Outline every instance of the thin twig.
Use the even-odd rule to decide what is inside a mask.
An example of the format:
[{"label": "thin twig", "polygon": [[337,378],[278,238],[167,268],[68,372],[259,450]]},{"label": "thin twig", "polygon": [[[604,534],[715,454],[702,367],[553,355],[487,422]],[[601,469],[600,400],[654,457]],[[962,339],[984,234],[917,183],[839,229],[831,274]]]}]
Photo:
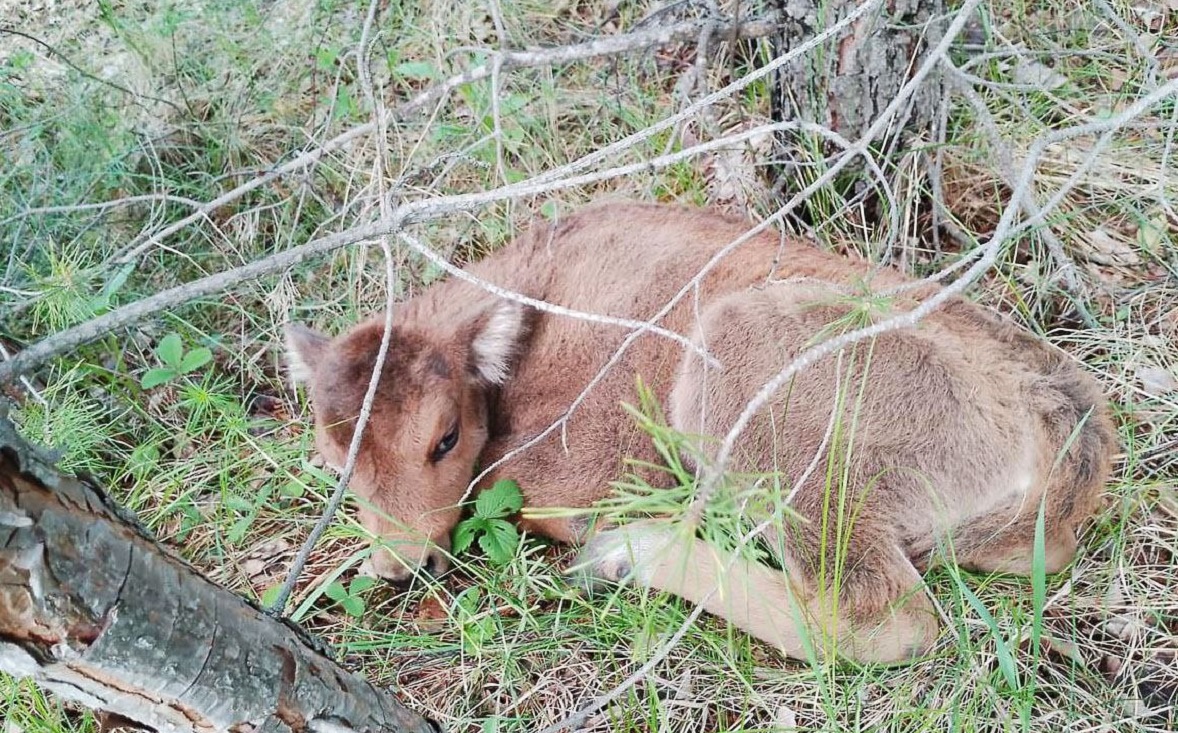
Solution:
[{"label": "thin twig", "polygon": [[[398,116],[404,116],[423,108],[446,96],[459,87],[489,78],[498,70],[503,71],[519,68],[555,65],[620,55],[647,48],[697,39],[703,27],[715,21],[707,20],[692,20],[664,27],[607,37],[572,45],[535,51],[492,51],[494,61],[471,68],[420,93],[398,109]],[[716,25],[716,32],[741,39],[759,38],[769,35],[777,30],[776,13],[769,13],[759,19]]]},{"label": "thin twig", "polygon": [[29,208],[0,220],[0,227],[29,217],[52,214],[86,212],[96,210],[102,212],[110,209],[142,203],[177,203],[192,208],[199,208],[204,206],[203,202],[180,196],[165,194],[142,194],[93,203],[60,205]]},{"label": "thin twig", "polygon": [[[394,260],[387,236],[378,240],[385,259],[386,287],[386,307],[381,340],[343,467],[327,506],[293,560],[283,584],[268,611],[271,615],[282,616],[291,593],[311,553],[341,506],[354,471],[362,439],[370,417],[376,393],[391,342],[394,311],[393,307],[396,278]],[[371,93],[371,84],[367,69],[367,51],[370,33],[379,0],[371,0],[361,36],[357,62],[361,80],[368,92],[378,130],[384,131],[383,108]],[[378,150],[376,161],[378,185],[383,186],[384,178],[383,157]],[[381,211],[382,221],[391,214],[387,207],[385,196],[381,195],[382,207]]]},{"label": "thin twig", "polygon": [[[972,85],[966,83],[955,65],[947,57],[942,64],[953,79],[952,88],[965,97],[974,110],[983,129],[987,134],[992,148],[996,154],[999,172],[1007,186],[1013,186],[1015,175],[1015,165],[1012,150],[1005,143],[997,128],[997,124],[985,103]],[[1068,288],[1075,290],[1080,287],[1080,281],[1074,264],[1068,256],[1063,245],[1048,225],[1039,232],[1062,275]],[[1034,199],[1032,193],[1029,189],[1018,203],[1028,217],[1042,213]]]},{"label": "thin twig", "polygon": [[[45,397],[44,398],[27,377],[21,375],[20,382],[25,388],[29,395],[43,407],[48,408],[49,404]],[[4,344],[0,341],[0,356],[6,361],[10,360],[11,356]]]},{"label": "thin twig", "polygon": [[136,92],[109,80],[100,77],[82,68],[72,61],[69,57],[47,42],[35,36],[7,25],[0,25],[0,34],[9,34],[23,38],[40,46],[84,77],[93,81],[111,88],[136,99],[145,99],[169,106],[182,116],[186,112],[173,102],[169,100]]},{"label": "thin twig", "polygon": [[[496,62],[476,67],[436,85],[393,110],[394,118],[405,119],[427,104],[447,96],[455,89],[466,84],[488,78],[498,65],[501,70],[548,65],[597,57],[618,55],[658,45],[690,39],[705,25],[704,21],[693,21],[662,29],[614,36],[572,46],[538,51],[496,54]],[[259,177],[246,182],[201,206],[197,210],[160,231],[134,241],[110,260],[114,265],[119,266],[135,260],[150,247],[249,193],[291,173],[300,171],[317,163],[324,155],[376,131],[375,122],[369,122],[352,128],[313,149],[303,153]],[[758,20],[717,26],[717,33],[737,34],[738,38],[754,38],[768,35],[774,28],[773,15]],[[881,0],[869,0],[869,6]]]},{"label": "thin twig", "polygon": [[647,332],[672,340],[707,361],[710,366],[718,367],[719,363],[709,354],[684,335],[655,325],[650,322],[613,317],[574,309],[534,298],[484,280],[461,268],[457,267],[409,233],[402,230],[398,235],[410,248],[453,277],[469,283],[497,297],[522,304],[543,312],[593,323]]},{"label": "thin twig", "polygon": [[308,152],[302,154],[259,177],[249,181],[203,204],[195,211],[158,232],[136,239],[110,260],[113,265],[120,266],[137,260],[147,249],[197,221],[206,218],[219,208],[227,205],[256,189],[264,186],[290,173],[299,171],[316,163],[325,155],[346,145],[359,138],[372,133],[376,128],[372,122],[355,127]]}]

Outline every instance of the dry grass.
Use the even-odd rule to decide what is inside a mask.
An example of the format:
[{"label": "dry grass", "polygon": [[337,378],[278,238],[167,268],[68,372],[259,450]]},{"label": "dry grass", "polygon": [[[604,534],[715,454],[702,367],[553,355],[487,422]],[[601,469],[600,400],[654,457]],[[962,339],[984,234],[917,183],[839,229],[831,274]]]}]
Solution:
[{"label": "dry grass", "polygon": [[[10,351],[123,302],[377,218],[382,188],[405,201],[480,190],[544,173],[668,116],[700,92],[682,84],[695,60],[689,48],[514,72],[500,80],[499,149],[489,82],[465,87],[422,116],[390,125],[385,141],[363,135],[302,174],[278,179],[147,249],[129,269],[111,264],[129,246],[190,212],[189,200],[206,201],[372,117],[357,68],[366,5],[301,1],[212,3],[201,9],[123,4],[104,15],[86,3],[58,3],[51,23],[30,4],[3,1],[0,15],[52,47],[5,35],[0,50],[0,330]],[[1032,192],[1077,271],[1080,285],[1070,295],[1048,277],[1057,270],[1040,227],[1016,240],[972,294],[1048,336],[1100,377],[1117,407],[1126,449],[1101,515],[1084,534],[1082,555],[1069,571],[1048,580],[1042,659],[1029,653],[1036,610],[1029,580],[929,574],[928,583],[952,623],[931,658],[898,670],[795,664],[710,618],[702,619],[646,678],[585,724],[586,730],[1162,731],[1178,722],[1178,245],[1178,102],[1171,97],[1103,144],[1094,136],[1051,147],[1038,169]],[[294,316],[334,331],[385,301],[380,250],[356,246],[96,342],[38,372],[31,386],[10,391],[26,434],[63,448],[65,465],[99,474],[163,537],[232,589],[261,596],[273,591],[332,488],[331,478],[310,463],[306,410],[281,375],[276,325]],[[291,605],[295,618],[337,645],[351,666],[396,687],[405,701],[455,730],[536,731],[561,720],[632,674],[683,621],[689,610],[676,601],[629,592],[587,600],[559,576],[567,551],[530,539],[505,569],[465,556],[444,583],[365,591],[365,614],[355,619],[323,594],[331,581],[350,578],[363,553],[362,533],[350,516],[338,518],[311,559]],[[831,184],[816,194],[812,230],[825,244],[887,257],[922,275],[944,265],[993,231],[1011,191],[991,134],[997,132],[1017,164],[1043,132],[1114,113],[1177,72],[1178,8],[1162,0],[1096,3],[1056,0],[1010,10],[991,7],[972,47],[955,50],[994,120],[989,129],[966,101],[955,99],[943,144],[926,143],[898,164],[899,237],[884,236],[871,203]],[[604,16],[602,3],[502,2],[393,4],[382,11],[366,55],[374,88],[390,108],[435,80],[478,62],[483,47],[523,48],[568,43],[630,27],[650,8],[622,2],[617,19]],[[553,194],[521,198],[416,226],[417,235],[460,264],[500,245],[535,211],[576,205],[605,194],[730,206],[760,220],[778,205],[758,167],[764,148],[743,149]],[[758,86],[695,117],[680,132],[682,145],[749,128],[768,119],[764,88]],[[9,722],[26,730],[93,729],[28,687],[0,679]],[[161,336],[174,330],[191,348],[211,347],[214,362],[154,390],[138,386]],[[399,252],[397,297],[406,297],[441,274],[423,258]],[[747,70],[748,55],[726,53],[709,64],[704,80],[712,91]],[[650,159],[681,143],[660,133],[610,163]],[[939,192],[960,234],[933,233],[930,200]],[[76,207],[130,196],[144,198],[109,211]],[[986,621],[964,597],[961,580],[993,616]],[[1012,649],[1015,669],[1003,669],[999,650]]]}]

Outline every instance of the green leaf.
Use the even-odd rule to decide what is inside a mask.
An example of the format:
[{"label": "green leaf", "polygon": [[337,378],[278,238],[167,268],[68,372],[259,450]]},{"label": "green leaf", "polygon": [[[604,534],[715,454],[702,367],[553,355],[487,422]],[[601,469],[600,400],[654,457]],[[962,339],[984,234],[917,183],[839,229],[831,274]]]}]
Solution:
[{"label": "green leaf", "polygon": [[200,347],[191,351],[184,355],[178,367],[179,373],[183,374],[191,372],[205,365],[213,358],[210,349],[204,347]]},{"label": "green leaf", "polygon": [[321,47],[316,53],[316,61],[317,65],[321,70],[328,71],[332,70],[338,58],[339,54],[337,50],[329,47]]},{"label": "green leaf", "polygon": [[241,543],[253,522],[253,517],[249,516],[245,516],[240,518],[232,524],[225,537],[229,543],[235,545]]},{"label": "green leaf", "polygon": [[486,531],[479,540],[479,544],[491,562],[496,565],[506,565],[514,557],[519,541],[519,536],[515,526],[508,522],[496,519],[488,521]]},{"label": "green leaf", "polygon": [[456,527],[452,539],[452,550],[456,555],[464,552],[468,549],[479,532],[486,529],[486,521],[481,517],[476,516],[463,520]]},{"label": "green leaf", "polygon": [[263,606],[267,607],[271,607],[277,599],[280,591],[282,587],[281,583],[268,587],[263,593],[260,600]]},{"label": "green leaf", "polygon": [[397,64],[394,68],[394,73],[399,76],[409,79],[419,80],[434,79],[439,76],[436,69],[431,63],[423,61],[407,61]]},{"label": "green leaf", "polygon": [[325,588],[324,592],[329,598],[338,602],[342,602],[344,598],[348,597],[347,591],[339,581],[334,581]]},{"label": "green leaf", "polygon": [[356,595],[365,591],[373,587],[376,583],[376,579],[369,576],[357,576],[351,583],[349,587],[349,594]]},{"label": "green leaf", "polygon": [[120,291],[129,277],[135,271],[137,264],[132,262],[127,264],[120,268],[104,287],[102,291],[102,296],[105,302],[109,303],[111,297]]},{"label": "green leaf", "polygon": [[1040,658],[1043,623],[1043,614],[1046,603],[1046,569],[1045,546],[1045,512],[1046,494],[1041,501],[1036,520],[1033,542],[1031,579],[1033,595],[1032,654],[1036,664]]},{"label": "green leaf", "polygon": [[178,374],[172,368],[152,368],[145,373],[141,380],[141,386],[145,389],[150,389],[170,381]]},{"label": "green leaf", "polygon": [[488,518],[501,518],[519,511],[523,503],[522,496],[517,482],[509,479],[500,479],[491,488],[481,493],[476,500],[475,515]]},{"label": "green leaf", "polygon": [[305,493],[305,488],[301,482],[295,481],[290,481],[283,485],[279,490],[280,495],[287,498],[301,498]]},{"label": "green leaf", "polygon": [[1168,228],[1165,214],[1157,214],[1155,218],[1140,225],[1138,231],[1138,242],[1142,249],[1155,256],[1159,256],[1163,239]]},{"label": "green leaf", "polygon": [[460,615],[469,616],[476,612],[482,595],[481,589],[477,586],[473,586],[469,589],[461,593],[457,598],[456,609],[459,611]]},{"label": "green leaf", "polygon": [[333,486],[337,483],[338,478],[318,467],[313,465],[308,460],[303,460],[300,467],[302,471],[318,480],[322,486]]},{"label": "green leaf", "polygon": [[363,600],[354,596],[346,596],[339,600],[345,612],[349,615],[355,618],[361,617],[364,613],[365,605]]},{"label": "green leaf", "polygon": [[252,502],[245,498],[231,493],[224,494],[223,505],[232,510],[240,512],[249,512],[253,510],[254,506]]},{"label": "green leaf", "polygon": [[1020,687],[1017,670],[1013,655],[995,619],[979,598],[964,582],[959,573],[952,576],[966,600],[987,626],[995,643],[995,650],[999,669],[1007,685],[1011,691],[1018,691]]},{"label": "green leaf", "polygon": [[181,338],[179,334],[171,333],[164,338],[156,347],[155,353],[162,363],[174,369],[178,368],[183,356],[183,350]]}]

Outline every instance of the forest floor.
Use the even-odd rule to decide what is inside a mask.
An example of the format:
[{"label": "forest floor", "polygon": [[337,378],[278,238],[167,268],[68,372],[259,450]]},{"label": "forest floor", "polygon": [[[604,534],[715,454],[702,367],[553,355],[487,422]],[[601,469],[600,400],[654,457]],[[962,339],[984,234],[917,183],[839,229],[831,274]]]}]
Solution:
[{"label": "forest floor", "polygon": [[[1101,382],[1114,406],[1123,445],[1099,515],[1085,528],[1077,561],[1038,589],[1031,579],[932,570],[924,579],[949,623],[931,656],[899,669],[796,662],[705,615],[643,677],[582,723],[587,731],[1164,731],[1178,724],[1178,497],[1178,95],[1172,93],[1121,124],[1101,128],[1178,77],[1178,5],[1172,0],[1049,0],[1040,3],[982,4],[971,31],[951,51],[975,96],[953,95],[939,131],[886,165],[896,199],[884,216],[877,185],[826,182],[784,226],[826,248],[891,261],[921,277],[960,260],[996,230],[1019,168],[1045,133],[1094,125],[1043,148],[1030,190],[1045,216],[1005,243],[996,264],[968,293],[1066,350]],[[381,3],[366,31],[369,5],[328,0],[247,0],[183,3],[0,0],[0,342],[7,355],[131,301],[379,219],[382,201],[416,201],[489,191],[541,175],[654,125],[770,59],[767,40],[717,47],[705,66],[691,41],[623,55],[516,68],[434,97],[415,114],[374,120],[440,81],[489,60],[487,49],[556,47],[671,21],[652,3],[522,1]],[[162,539],[227,587],[270,600],[336,483],[314,456],[308,405],[284,373],[281,325],[293,318],[335,333],[385,303],[385,263],[375,242],[367,240],[185,304],[61,355],[5,391],[25,435],[62,451],[62,466],[97,476]],[[537,731],[559,723],[634,674],[686,620],[692,608],[679,600],[628,590],[592,600],[571,587],[562,573],[572,551],[527,536],[504,563],[468,550],[443,578],[396,590],[356,579],[366,545],[350,501],[317,547],[288,607],[293,618],[334,645],[347,666],[395,689],[404,702],[455,731]],[[413,224],[416,235],[460,265],[501,245],[529,218],[608,196],[719,206],[758,222],[825,171],[821,156],[772,191],[767,137],[568,188],[543,187]],[[639,162],[770,122],[769,84],[759,80],[665,131],[637,138],[588,170]],[[95,730],[93,717],[0,675],[4,732]],[[397,248],[395,298],[406,297],[444,274],[423,258]],[[205,205],[332,141],[315,162],[212,206]]]}]

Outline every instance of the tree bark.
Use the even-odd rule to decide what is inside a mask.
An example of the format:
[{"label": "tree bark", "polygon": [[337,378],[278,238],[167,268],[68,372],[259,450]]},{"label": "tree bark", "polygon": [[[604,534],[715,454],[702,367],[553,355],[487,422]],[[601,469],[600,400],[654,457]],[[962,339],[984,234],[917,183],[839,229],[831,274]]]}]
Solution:
[{"label": "tree bark", "polygon": [[[923,62],[926,51],[940,42],[946,22],[943,0],[887,0],[820,47],[781,68],[774,81],[773,116],[776,120],[803,120],[824,125],[849,140],[858,140],[895,98],[912,73]],[[797,46],[851,13],[863,0],[768,0],[781,16],[778,52]],[[941,84],[931,79],[918,90],[875,147],[888,152],[899,141],[901,132],[920,132],[929,130],[939,111]],[[814,156],[796,155],[799,136],[784,136],[786,161],[808,161]]]},{"label": "tree bark", "polygon": [[165,551],[135,519],[86,480],[61,475],[49,460],[23,441],[5,415],[0,414],[0,671],[31,679],[61,698],[122,717],[159,732],[377,731],[435,733],[437,726],[404,707],[383,690],[337,666],[312,639],[291,623],[269,617],[254,605],[204,578],[196,569]]}]

